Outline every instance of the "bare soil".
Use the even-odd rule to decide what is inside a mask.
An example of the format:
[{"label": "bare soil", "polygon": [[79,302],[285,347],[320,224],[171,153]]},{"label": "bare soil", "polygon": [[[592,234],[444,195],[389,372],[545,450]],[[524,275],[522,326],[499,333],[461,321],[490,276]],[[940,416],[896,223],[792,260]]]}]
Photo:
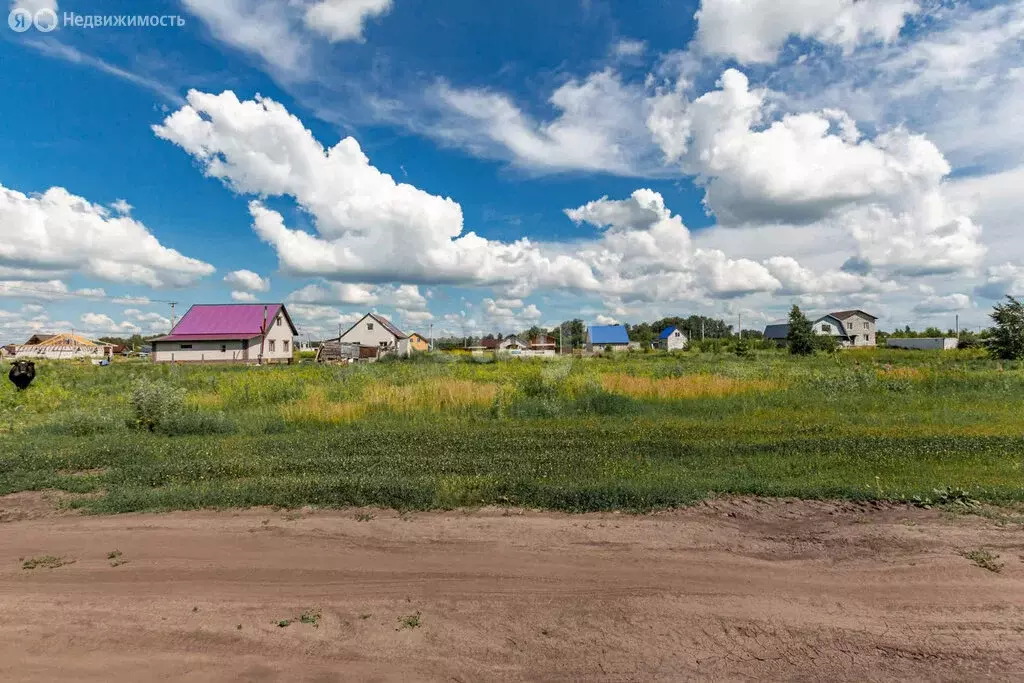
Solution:
[{"label": "bare soil", "polygon": [[[423,681],[546,680],[671,681],[692,679],[883,680],[1020,680],[1024,675],[1024,534],[1019,523],[887,505],[742,499],[717,500],[690,509],[643,516],[620,514],[572,515],[495,509],[405,514],[379,510],[295,511],[260,510],[95,516],[53,512],[53,496],[20,493],[0,500],[0,681],[180,680],[199,681]],[[980,567],[960,553],[981,548],[997,556],[998,573]],[[22,569],[23,561],[48,555],[72,562],[55,568]]]}]

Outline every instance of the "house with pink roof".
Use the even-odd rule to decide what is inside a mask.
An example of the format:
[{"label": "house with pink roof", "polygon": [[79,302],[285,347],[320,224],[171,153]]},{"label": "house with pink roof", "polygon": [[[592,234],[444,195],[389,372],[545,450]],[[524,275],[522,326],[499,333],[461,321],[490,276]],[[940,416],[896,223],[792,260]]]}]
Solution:
[{"label": "house with pink roof", "polygon": [[284,305],[280,303],[266,304],[194,304],[168,334],[152,340],[152,362],[187,362],[286,363],[291,362],[297,331]]}]

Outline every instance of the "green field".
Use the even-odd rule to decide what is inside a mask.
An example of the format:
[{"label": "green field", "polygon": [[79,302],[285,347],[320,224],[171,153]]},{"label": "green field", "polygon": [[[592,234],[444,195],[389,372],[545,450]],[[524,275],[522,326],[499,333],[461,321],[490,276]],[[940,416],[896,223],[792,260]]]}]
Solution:
[{"label": "green field", "polygon": [[96,512],[257,505],[302,506],[379,505],[413,509],[498,504],[571,510],[646,509],[682,505],[721,493],[818,498],[883,499],[935,498],[937,489],[965,490],[971,498],[999,503],[1024,500],[1024,365],[996,362],[975,351],[937,353],[860,350],[803,358],[766,350],[744,359],[727,353],[631,354],[616,358],[487,362],[445,354],[360,366],[173,366],[123,361],[104,368],[68,362],[38,364],[38,376],[28,391],[18,392],[5,380],[0,391],[0,493],[57,488],[74,494],[69,503]]}]

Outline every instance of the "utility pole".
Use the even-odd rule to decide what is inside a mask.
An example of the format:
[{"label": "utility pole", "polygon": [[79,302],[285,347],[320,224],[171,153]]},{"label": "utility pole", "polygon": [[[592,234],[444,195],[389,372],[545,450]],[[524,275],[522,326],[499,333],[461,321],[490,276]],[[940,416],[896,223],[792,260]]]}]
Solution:
[{"label": "utility pole", "polygon": [[429,323],[429,331],[428,350],[432,351],[433,349],[433,337],[432,333],[433,323]]},{"label": "utility pole", "polygon": [[175,307],[178,302],[174,301],[169,302],[171,311],[170,310],[171,316],[171,329],[173,329],[175,322]]},{"label": "utility pole", "polygon": [[956,337],[959,338],[959,315],[957,312],[956,317]]},{"label": "utility pole", "polygon": [[703,316],[701,318],[701,340],[703,341],[705,338],[705,320]]},{"label": "utility pole", "polygon": [[738,337],[742,337],[742,330],[741,315],[742,314],[738,313],[738,322],[737,331]]}]

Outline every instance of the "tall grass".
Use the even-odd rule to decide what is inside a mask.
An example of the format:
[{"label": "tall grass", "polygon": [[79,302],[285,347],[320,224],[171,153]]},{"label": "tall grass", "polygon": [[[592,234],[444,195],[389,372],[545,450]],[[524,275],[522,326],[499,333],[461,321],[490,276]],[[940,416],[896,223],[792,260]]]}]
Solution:
[{"label": "tall grass", "polygon": [[[748,358],[716,353],[620,354],[613,358],[558,360],[500,359],[489,363],[446,355],[426,355],[412,361],[350,366],[174,366],[116,362],[104,368],[72,363],[39,363],[36,382],[21,393],[4,381],[0,387],[0,493],[49,487],[78,492],[106,492],[81,503],[96,511],[224,505],[371,504],[426,507],[487,503],[511,503],[569,509],[648,508],[685,503],[714,492],[900,499],[946,485],[967,489],[980,499],[1003,500],[1024,497],[1024,368],[1018,363],[997,364],[973,352],[854,351],[802,359],[760,350]],[[139,386],[165,386],[176,398],[149,431],[127,428],[134,415],[132,397]]]}]

